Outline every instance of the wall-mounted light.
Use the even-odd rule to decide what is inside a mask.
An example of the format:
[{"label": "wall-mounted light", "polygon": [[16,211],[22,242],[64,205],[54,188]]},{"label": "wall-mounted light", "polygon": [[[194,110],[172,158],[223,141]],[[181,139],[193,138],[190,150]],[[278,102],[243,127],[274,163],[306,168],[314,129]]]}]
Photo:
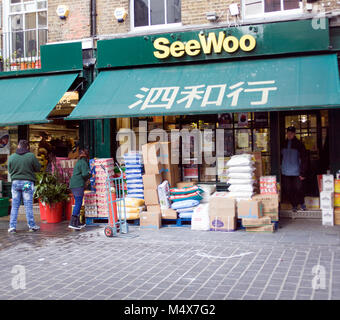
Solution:
[{"label": "wall-mounted light", "polygon": [[65,19],[67,18],[69,14],[69,10],[68,6],[64,5],[58,5],[58,6],[56,10],[57,14],[58,15],[60,19]]},{"label": "wall-mounted light", "polygon": [[236,16],[239,15],[239,11],[238,4],[234,3],[232,4],[230,4],[229,7],[229,11],[232,16]]},{"label": "wall-mounted light", "polygon": [[127,11],[123,8],[116,8],[114,12],[115,17],[119,23],[120,23],[124,22],[127,16]]},{"label": "wall-mounted light", "polygon": [[217,14],[215,13],[217,12],[207,12],[206,15],[207,20],[210,21],[216,21],[218,18]]}]

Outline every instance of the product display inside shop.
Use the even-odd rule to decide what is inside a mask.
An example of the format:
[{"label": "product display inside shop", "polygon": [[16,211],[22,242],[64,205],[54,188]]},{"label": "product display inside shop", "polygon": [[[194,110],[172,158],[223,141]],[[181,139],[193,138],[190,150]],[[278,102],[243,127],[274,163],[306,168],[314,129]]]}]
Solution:
[{"label": "product display inside shop", "polygon": [[216,191],[216,185],[200,183],[180,181],[178,165],[171,163],[171,144],[167,142],[155,142],[144,144],[141,151],[131,151],[124,154],[120,166],[114,164],[113,158],[89,160],[92,172],[91,185],[91,191],[86,191],[84,199],[84,208],[87,224],[96,223],[108,218],[107,191],[105,184],[106,175],[100,167],[104,165],[111,180],[121,174],[121,169],[125,183],[125,198],[124,207],[118,211],[118,217],[125,213],[128,221],[141,225],[140,228],[149,228],[158,229],[163,226],[189,226],[192,230],[231,231],[243,229],[248,232],[273,232],[278,227],[279,215],[279,190],[275,176],[262,176],[261,153],[247,153],[231,156],[226,163],[225,174],[228,180],[229,190],[224,192]]}]

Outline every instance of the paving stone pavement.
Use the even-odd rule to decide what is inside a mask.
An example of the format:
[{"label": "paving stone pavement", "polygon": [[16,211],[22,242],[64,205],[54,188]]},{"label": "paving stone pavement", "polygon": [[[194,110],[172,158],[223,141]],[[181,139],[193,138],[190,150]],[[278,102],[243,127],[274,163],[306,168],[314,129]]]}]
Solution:
[{"label": "paving stone pavement", "polygon": [[278,230],[274,234],[258,233],[247,233],[242,230],[228,233],[220,232],[193,231],[186,227],[169,227],[158,230],[146,230],[130,225],[128,234],[113,238],[104,237],[103,226],[88,227],[78,232],[68,230],[66,221],[57,225],[41,223],[41,230],[35,233],[28,233],[25,222],[19,222],[17,234],[7,234],[8,221],[0,221],[0,299],[5,300],[167,300],[227,300],[231,299],[254,300],[340,300],[340,226],[322,227],[320,220],[282,219]]}]

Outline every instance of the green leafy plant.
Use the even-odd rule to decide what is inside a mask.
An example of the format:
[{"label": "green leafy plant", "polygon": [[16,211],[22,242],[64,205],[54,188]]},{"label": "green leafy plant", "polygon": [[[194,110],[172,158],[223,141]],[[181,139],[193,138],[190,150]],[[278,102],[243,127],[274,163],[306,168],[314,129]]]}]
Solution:
[{"label": "green leafy plant", "polygon": [[39,199],[42,202],[46,204],[51,204],[66,201],[68,198],[69,191],[67,185],[63,183],[58,182],[57,176],[53,174],[45,172],[37,174],[36,188],[34,194],[35,199]]}]

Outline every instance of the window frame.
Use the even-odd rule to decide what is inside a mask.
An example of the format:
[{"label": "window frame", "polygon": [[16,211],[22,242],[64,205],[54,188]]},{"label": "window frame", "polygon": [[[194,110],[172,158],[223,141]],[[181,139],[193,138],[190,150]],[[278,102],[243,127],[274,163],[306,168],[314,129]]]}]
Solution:
[{"label": "window frame", "polygon": [[[3,49],[3,58],[6,59],[8,58],[11,59],[14,52],[13,45],[13,40],[12,36],[16,31],[12,30],[11,17],[17,15],[21,15],[23,19],[23,29],[19,31],[23,33],[23,42],[24,52],[23,56],[18,59],[25,61],[31,58],[35,59],[39,59],[40,55],[40,48],[39,41],[40,37],[39,35],[40,31],[45,31],[47,34],[48,28],[48,0],[36,0],[26,1],[22,0],[18,3],[12,4],[10,0],[4,0],[2,4],[3,8],[2,18],[3,24],[3,34],[6,35],[3,39],[2,47]],[[36,32],[35,33],[36,46],[35,50],[36,52],[35,56],[30,57],[26,55],[26,33],[32,31]],[[31,29],[25,27],[25,15],[31,13],[35,13],[35,28]],[[39,22],[38,13],[41,12],[46,12],[46,27],[39,27]],[[21,10],[11,12],[11,7],[21,5]],[[25,5],[36,5],[34,10],[25,8]],[[46,3],[46,7],[38,9],[38,3]]]},{"label": "window frame", "polygon": [[[246,7],[245,0],[242,0],[242,13],[243,19],[264,18],[272,18],[279,15],[280,16],[285,16],[297,14],[302,14],[303,12],[303,1],[299,0],[299,8],[295,9],[279,10],[280,11],[265,12],[264,9],[264,4],[265,0],[260,0],[256,1],[262,3],[262,13],[256,14],[246,15]],[[282,9],[284,5],[284,4],[283,0],[280,0],[281,6]]]},{"label": "window frame", "polygon": [[[182,22],[174,23],[168,23],[167,21],[163,24],[151,25],[150,5],[149,5],[148,6],[148,24],[147,26],[143,26],[135,27],[135,13],[134,9],[135,9],[134,3],[135,5],[135,0],[130,0],[130,12],[131,16],[130,23],[130,27],[131,31],[138,32],[149,31],[156,30],[175,29],[181,27],[182,27]],[[165,16],[165,20],[167,20],[167,8],[166,1],[168,0],[164,0],[165,4],[164,9]],[[148,4],[149,4],[151,0],[148,0]]]}]

